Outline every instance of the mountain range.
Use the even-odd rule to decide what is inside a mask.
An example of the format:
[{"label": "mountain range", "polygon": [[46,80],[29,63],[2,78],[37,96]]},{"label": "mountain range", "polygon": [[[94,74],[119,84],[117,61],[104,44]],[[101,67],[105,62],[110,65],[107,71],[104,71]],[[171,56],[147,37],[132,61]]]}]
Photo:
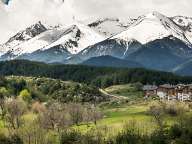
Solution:
[{"label": "mountain range", "polygon": [[145,68],[172,72],[183,75],[192,75],[192,71],[190,69],[192,66],[192,18],[182,16],[168,17],[157,12],[153,12],[134,19],[121,20],[117,18],[106,18],[94,20],[87,22],[75,22],[68,26],[56,25],[58,26],[45,26],[42,22],[38,22],[30,26],[24,30],[17,33],[6,42],[0,46],[0,60],[2,61],[16,59],[24,59],[49,63],[77,64],[81,64],[98,66],[121,67],[145,67]]}]

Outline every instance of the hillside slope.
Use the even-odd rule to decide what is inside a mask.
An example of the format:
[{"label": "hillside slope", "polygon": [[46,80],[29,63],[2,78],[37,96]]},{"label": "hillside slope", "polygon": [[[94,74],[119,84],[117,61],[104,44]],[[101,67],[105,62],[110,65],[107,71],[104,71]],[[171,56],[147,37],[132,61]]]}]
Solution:
[{"label": "hillside slope", "polygon": [[115,67],[119,68],[117,67],[124,68],[122,67],[127,68],[141,68],[142,66],[141,64],[131,61],[120,59],[110,56],[101,56],[99,57],[94,57],[87,60],[82,63],[84,65],[94,66],[103,67]]}]

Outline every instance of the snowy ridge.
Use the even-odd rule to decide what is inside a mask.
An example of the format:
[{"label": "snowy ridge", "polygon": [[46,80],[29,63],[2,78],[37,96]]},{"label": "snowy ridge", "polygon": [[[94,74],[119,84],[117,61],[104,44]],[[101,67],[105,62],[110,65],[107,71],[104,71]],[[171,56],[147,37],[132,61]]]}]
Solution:
[{"label": "snowy ridge", "polygon": [[[40,34],[41,33],[46,31],[48,29],[43,25],[40,23],[42,22],[39,22],[27,28],[23,31],[18,32],[17,34],[9,39],[6,44],[11,44],[12,42],[15,43],[15,41],[19,41],[21,42],[29,40],[34,37]],[[13,44],[12,46],[14,46]]]},{"label": "snowy ridge", "polygon": [[178,16],[176,16],[171,19],[177,24],[181,26],[186,27],[190,25],[192,25],[192,18],[190,17]]},{"label": "snowy ridge", "polygon": [[24,54],[29,54],[34,52],[38,50],[46,50],[56,46],[58,46],[65,49],[71,53],[71,54],[75,54],[79,52],[85,48],[96,43],[104,40],[105,38],[87,26],[81,25],[83,24],[76,23],[73,25],[66,28],[61,26],[56,27],[52,27],[52,29],[45,29],[45,27],[39,22],[39,23],[34,25],[27,29],[18,33],[14,36],[8,40],[6,44],[2,46],[1,51],[2,49],[1,55],[5,54],[7,52],[13,55],[12,59]]},{"label": "snowy ridge", "polygon": [[107,37],[113,36],[127,29],[135,20],[133,19],[122,20],[117,18],[100,18],[102,19],[98,19],[91,22],[89,22],[88,26],[90,27],[101,34],[105,35],[103,36],[109,36]]},{"label": "snowy ridge", "polygon": [[184,31],[185,31],[187,39],[192,43],[192,18],[190,17],[178,16],[173,17],[172,19],[177,25],[181,26]]},{"label": "snowy ridge", "polygon": [[99,42],[104,40],[105,38],[106,37],[102,36],[87,26],[84,25],[79,23],[78,23],[73,24],[73,25],[66,29],[65,30],[60,38],[48,46],[42,49],[43,50],[45,50],[55,46],[61,45],[67,49],[70,53],[75,54],[76,54],[81,51],[87,47],[91,45],[93,45]]},{"label": "snowy ridge", "polygon": [[35,37],[21,43],[20,43],[11,49],[11,53],[16,57],[21,55],[24,54],[28,54],[36,51],[42,49],[47,46],[54,42],[61,37],[64,31],[62,30],[58,30],[56,27],[55,29],[51,29],[44,32],[40,34]]},{"label": "snowy ridge", "polygon": [[39,22],[35,24],[30,27],[26,28],[27,29],[19,32],[8,40],[4,45],[3,47],[7,47],[4,49],[4,53],[10,50],[12,51],[16,51],[18,49],[26,50],[27,49],[22,49],[22,44],[24,48],[25,47],[26,47],[28,43],[28,41],[29,41],[33,38],[34,38],[40,34],[48,30],[47,29],[47,28],[40,23],[42,22]]},{"label": "snowy ridge", "polygon": [[191,44],[187,38],[185,33],[182,29],[182,28],[175,24],[172,20],[165,16],[157,12],[152,12],[152,13],[139,17],[137,21],[130,26],[127,30],[111,38],[112,39],[122,39],[126,41],[128,41],[132,39],[134,39],[138,41],[143,44],[153,41],[157,39],[161,39],[165,37],[171,36],[171,35],[181,40],[190,45]]}]

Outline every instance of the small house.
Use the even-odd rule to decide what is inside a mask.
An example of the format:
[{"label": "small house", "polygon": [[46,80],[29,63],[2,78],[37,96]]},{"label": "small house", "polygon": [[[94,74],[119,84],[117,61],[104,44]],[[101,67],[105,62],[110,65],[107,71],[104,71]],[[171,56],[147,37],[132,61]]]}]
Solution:
[{"label": "small house", "polygon": [[157,89],[158,87],[154,85],[145,85],[144,87],[143,85],[143,90],[145,94],[145,98],[147,98],[151,96],[157,95]]},{"label": "small house", "polygon": [[181,101],[187,101],[191,100],[191,90],[192,90],[190,85],[189,85],[180,84],[176,86],[178,100]]}]

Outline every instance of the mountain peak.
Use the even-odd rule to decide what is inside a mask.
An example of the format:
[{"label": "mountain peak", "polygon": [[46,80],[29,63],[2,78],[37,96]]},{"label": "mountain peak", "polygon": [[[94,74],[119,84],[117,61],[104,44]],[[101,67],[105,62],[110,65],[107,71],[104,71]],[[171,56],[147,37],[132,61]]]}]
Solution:
[{"label": "mountain peak", "polygon": [[7,43],[10,43],[16,40],[17,41],[25,41],[30,39],[40,34],[41,33],[46,31],[47,29],[40,21],[36,23],[22,31],[19,32],[8,40]]},{"label": "mountain peak", "polygon": [[156,11],[154,11],[145,15],[144,16],[145,19],[156,19],[160,21],[167,19],[169,18],[164,15]]},{"label": "mountain peak", "polygon": [[147,14],[151,15],[156,16],[158,17],[160,16],[164,16],[164,15],[157,11],[152,11],[153,12]]},{"label": "mountain peak", "polygon": [[42,28],[46,29],[45,26],[40,22],[42,21],[38,21],[38,22],[31,26],[30,28]]},{"label": "mountain peak", "polygon": [[81,51],[85,48],[89,46],[104,40],[106,38],[104,37],[93,30],[89,27],[80,23],[77,22],[66,28],[62,28],[61,30],[62,32],[59,39],[58,39],[52,43],[48,46],[43,48],[43,50],[49,49],[52,47],[60,45],[61,46],[67,48],[70,53],[75,54],[76,54]]},{"label": "mountain peak", "polygon": [[136,39],[138,41],[143,44],[153,41],[157,39],[162,39],[169,36],[173,36],[181,40],[189,45],[190,45],[190,41],[187,38],[184,30],[179,26],[170,18],[158,12],[155,11],[148,14],[144,15],[140,17],[125,31],[111,38],[120,39],[124,39],[122,40],[128,41],[132,39]]}]

